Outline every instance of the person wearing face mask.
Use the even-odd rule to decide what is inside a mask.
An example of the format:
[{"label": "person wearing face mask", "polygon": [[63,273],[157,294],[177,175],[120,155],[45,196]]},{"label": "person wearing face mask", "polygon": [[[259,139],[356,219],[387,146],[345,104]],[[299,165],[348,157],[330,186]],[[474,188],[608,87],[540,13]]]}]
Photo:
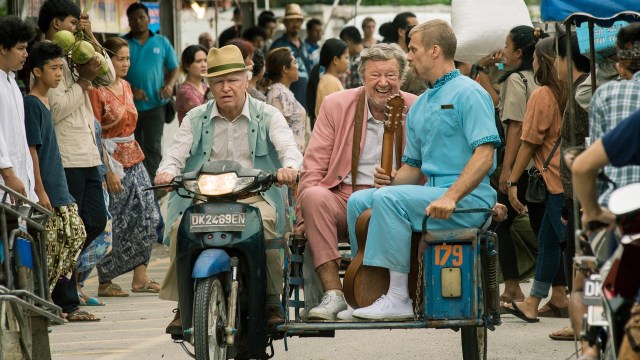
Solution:
[{"label": "person wearing face mask", "polygon": [[455,69],[454,61],[457,39],[450,25],[442,20],[432,20],[416,26],[411,31],[408,60],[418,76],[429,84],[429,89],[416,100],[406,116],[406,144],[402,158],[403,163],[399,170],[386,174],[382,168],[376,167],[373,179],[377,188],[357,192],[350,197],[347,206],[347,216],[352,252],[357,246],[355,232],[356,221],[365,210],[372,208],[363,265],[389,268],[390,278],[389,290],[370,306],[354,310],[352,316],[359,319],[390,321],[413,319],[414,313],[408,289],[411,241],[412,232],[421,230],[425,213],[433,219],[430,230],[480,227],[485,219],[481,213],[451,215],[456,208],[492,208],[496,203],[496,192],[491,187],[488,176],[495,168],[495,148],[501,144],[495,125],[493,103],[488,93],[478,84]]},{"label": "person wearing face mask", "polygon": [[[364,81],[364,86],[337,92],[326,96],[320,107],[313,134],[306,152],[297,195],[296,212],[298,221],[296,232],[307,236],[313,257],[313,264],[320,279],[324,293],[321,304],[308,311],[308,319],[334,320],[339,312],[348,310],[338,272],[341,256],[338,250],[338,240],[346,240],[347,228],[346,203],[353,192],[374,187],[374,168],[381,158],[383,129],[387,99],[394,94],[401,94],[408,110],[414,102],[417,96],[400,91],[400,82],[407,66],[405,51],[395,44],[376,44],[362,51],[359,71]],[[357,163],[352,162],[353,150],[359,154]],[[359,121],[362,132],[356,134],[354,127]],[[400,161],[394,161],[397,167]]]}]

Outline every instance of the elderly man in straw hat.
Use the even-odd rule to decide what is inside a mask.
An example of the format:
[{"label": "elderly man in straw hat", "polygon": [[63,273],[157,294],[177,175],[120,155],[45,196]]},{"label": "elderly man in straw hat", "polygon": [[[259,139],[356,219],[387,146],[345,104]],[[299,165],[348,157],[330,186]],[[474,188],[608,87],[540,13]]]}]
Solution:
[{"label": "elderly man in straw hat", "polygon": [[[241,52],[235,45],[212,48],[207,55],[207,77],[214,99],[192,110],[188,113],[163,158],[154,181],[156,185],[169,184],[176,175],[197,170],[208,160],[233,160],[248,168],[256,168],[275,173],[280,184],[293,184],[296,180],[302,161],[302,156],[294,140],[293,134],[282,114],[276,108],[250,97],[246,91],[251,74],[250,67],[245,67]],[[170,242],[170,254],[171,262],[160,293],[160,299],[178,301],[178,289],[175,256],[178,225],[182,214],[192,202],[170,193],[165,242]],[[263,220],[265,239],[272,239],[282,235],[284,227],[284,207],[281,189],[275,186],[262,194],[242,200],[259,208]],[[267,250],[267,294],[268,322],[270,326],[283,322],[279,304],[279,296],[282,290],[282,267],[277,250]],[[167,333],[182,335],[182,328],[178,309],[174,320],[167,326]],[[199,148],[205,150],[191,153],[191,148]],[[265,149],[262,153],[255,149]]]},{"label": "elderly man in straw hat", "polygon": [[282,20],[287,32],[274,41],[270,50],[281,47],[286,47],[290,49],[298,65],[298,80],[294,82],[290,85],[290,89],[294,93],[296,100],[302,104],[306,109],[306,90],[311,68],[311,63],[309,59],[309,55],[299,35],[304,19],[301,8],[298,4],[292,3],[285,6],[285,14]]}]

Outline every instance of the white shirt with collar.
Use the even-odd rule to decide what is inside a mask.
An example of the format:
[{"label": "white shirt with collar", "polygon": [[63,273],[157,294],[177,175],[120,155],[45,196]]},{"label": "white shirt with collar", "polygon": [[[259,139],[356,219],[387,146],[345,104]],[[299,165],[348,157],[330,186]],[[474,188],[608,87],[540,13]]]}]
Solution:
[{"label": "white shirt with collar", "polygon": [[[236,119],[229,120],[220,115],[217,105],[212,107],[211,116],[214,122],[214,130],[213,148],[209,160],[234,160],[246,168],[253,168],[253,163],[249,146],[248,135],[248,125],[251,118],[249,107],[248,93],[241,113]],[[269,136],[272,143],[278,153],[278,157],[283,166],[292,168],[296,170],[300,169],[303,157],[298,148],[294,139],[293,134],[281,112],[276,112],[271,119],[269,130]],[[193,135],[191,129],[191,124],[187,115],[162,159],[156,174],[167,172],[174,176],[179,175],[184,167],[193,143]]]},{"label": "white shirt with collar", "polygon": [[[32,159],[30,154],[26,136],[23,98],[15,79],[15,75],[12,71],[8,73],[0,69],[0,169],[13,168],[16,175],[23,183],[27,192],[29,199],[33,201],[38,200],[34,190],[35,184],[35,179]],[[0,184],[4,184],[4,180],[0,177]],[[0,191],[0,197],[5,193]]]},{"label": "white shirt with collar", "polygon": [[[356,185],[374,185],[374,171],[376,166],[380,166],[382,153],[382,147],[384,131],[384,124],[382,120],[378,120],[373,118],[368,105],[368,99],[365,99],[365,108],[367,112],[367,125],[364,145],[360,155],[358,166],[358,172],[356,180]],[[350,171],[343,181],[346,184],[352,184],[352,176]],[[392,163],[395,169],[396,158],[395,160],[395,147],[393,147],[394,154]]]}]

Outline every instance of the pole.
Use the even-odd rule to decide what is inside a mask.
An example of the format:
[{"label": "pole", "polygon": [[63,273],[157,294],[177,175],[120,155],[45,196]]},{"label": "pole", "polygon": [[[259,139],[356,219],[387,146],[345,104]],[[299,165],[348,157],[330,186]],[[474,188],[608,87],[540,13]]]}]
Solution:
[{"label": "pole", "polygon": [[595,92],[596,88],[596,70],[595,59],[596,61],[595,54],[594,23],[593,19],[589,18],[588,23],[589,34],[590,54],[591,78],[592,96]]},{"label": "pole", "polygon": [[[573,72],[573,57],[572,50],[571,21],[567,20],[565,23],[566,29],[566,39],[567,77],[569,92],[568,100],[570,128],[570,136],[571,146],[575,146],[576,142],[575,125],[575,100]],[[580,224],[580,211],[579,204],[574,194],[572,201],[573,219],[574,228],[569,230],[574,232],[575,236],[576,250],[580,250],[578,243],[578,233],[581,227]]]},{"label": "pole", "polygon": [[571,20],[565,22],[566,40],[565,47],[566,45],[567,72],[567,78],[569,93],[568,101],[567,106],[569,107],[570,133],[570,138],[571,146],[575,146],[576,142],[575,133],[575,111],[574,107],[575,99],[574,93],[573,64],[572,43],[571,28]]},{"label": "pole", "polygon": [[20,12],[21,8],[20,4],[22,2],[18,0],[8,0],[7,6],[8,14],[9,15],[21,16]]},{"label": "pole", "polygon": [[323,23],[324,23],[323,27],[323,31],[327,32],[326,31],[326,30],[328,27],[329,20],[332,18],[336,9],[339,4],[340,0],[334,0],[331,10],[328,17],[327,16],[323,16]]}]

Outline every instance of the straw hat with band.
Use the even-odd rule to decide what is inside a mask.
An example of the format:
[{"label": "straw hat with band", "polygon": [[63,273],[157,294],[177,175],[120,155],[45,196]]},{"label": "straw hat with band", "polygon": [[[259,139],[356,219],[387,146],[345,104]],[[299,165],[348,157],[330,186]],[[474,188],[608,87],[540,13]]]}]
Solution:
[{"label": "straw hat with band", "polygon": [[252,66],[246,66],[240,50],[236,45],[228,45],[221,48],[211,48],[207,56],[207,72],[201,76],[210,78],[241,71],[252,71]]},{"label": "straw hat with band", "polygon": [[303,20],[304,18],[301,7],[297,4],[296,3],[292,3],[285,6],[285,14],[282,20],[297,19]]}]

